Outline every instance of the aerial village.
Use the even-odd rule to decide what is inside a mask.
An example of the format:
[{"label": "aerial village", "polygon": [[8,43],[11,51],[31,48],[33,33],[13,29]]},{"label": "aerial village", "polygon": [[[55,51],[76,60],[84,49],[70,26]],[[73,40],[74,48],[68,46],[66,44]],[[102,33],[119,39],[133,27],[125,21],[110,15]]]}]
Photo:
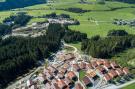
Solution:
[{"label": "aerial village", "polygon": [[[71,52],[63,51],[64,50],[60,51],[53,56],[54,60],[47,65],[43,67],[40,71],[40,72],[33,74],[30,78],[25,81],[21,81],[20,84],[14,89],[103,89],[113,84],[118,85],[119,85],[131,80],[133,76],[129,73],[129,69],[125,67],[124,68],[114,61],[110,61],[109,59],[99,59],[90,57],[86,55],[85,56],[80,54],[77,52]],[[119,81],[118,79],[119,77]]]}]

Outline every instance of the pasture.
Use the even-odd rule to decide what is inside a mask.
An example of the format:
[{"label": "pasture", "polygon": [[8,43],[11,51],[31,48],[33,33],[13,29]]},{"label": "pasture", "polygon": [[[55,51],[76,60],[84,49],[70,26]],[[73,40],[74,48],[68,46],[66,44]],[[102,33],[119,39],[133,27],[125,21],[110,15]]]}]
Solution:
[{"label": "pasture", "polygon": [[[69,28],[73,30],[77,30],[83,32],[83,33],[87,33],[88,37],[94,36],[95,35],[106,36],[106,35],[109,30],[116,29],[125,29],[127,32],[135,34],[135,28],[127,26],[120,26],[112,24],[113,19],[117,18],[118,19],[130,20],[135,19],[135,8],[132,8],[130,7],[135,5],[124,3],[116,2],[112,2],[110,1],[105,4],[85,4],[77,3],[80,1],[78,0],[60,0],[56,0],[54,3],[42,4],[32,6],[16,9],[13,11],[1,11],[0,14],[0,21],[1,23],[3,19],[11,15],[21,11],[26,12],[30,15],[35,17],[40,16],[54,12],[58,13],[56,14],[66,13],[64,14],[69,14],[71,17],[76,19],[80,21],[80,25],[79,26],[75,25],[73,26],[69,26]],[[59,9],[67,8],[71,8],[69,7],[80,8],[81,8],[85,10],[92,10],[89,12],[84,13],[78,14],[80,13],[74,13],[62,10]],[[34,22],[37,22],[47,20],[43,18],[37,19],[39,18],[34,18],[27,24],[30,24]],[[110,10],[113,8],[119,8],[115,10]],[[89,20],[87,19],[91,18],[95,21]],[[92,1],[90,0],[89,0],[87,1]],[[93,1],[94,3],[94,0]]]}]

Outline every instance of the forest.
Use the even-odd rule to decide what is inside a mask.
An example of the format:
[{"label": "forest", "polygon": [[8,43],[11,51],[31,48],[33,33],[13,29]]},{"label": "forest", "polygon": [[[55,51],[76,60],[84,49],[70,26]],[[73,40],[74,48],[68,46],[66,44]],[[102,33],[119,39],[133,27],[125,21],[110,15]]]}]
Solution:
[{"label": "forest", "polygon": [[11,27],[7,25],[0,23],[0,36],[3,36],[7,34],[10,34],[12,31]]},{"label": "forest", "polygon": [[0,2],[0,10],[8,10],[18,8],[23,8],[24,7],[33,5],[46,3],[46,0],[7,0],[4,2]]},{"label": "forest", "polygon": [[83,51],[88,54],[89,54],[93,57],[100,58],[109,58],[116,54],[117,53],[121,52],[128,48],[132,48],[135,47],[135,35],[127,34],[128,33],[123,30],[113,30],[112,32],[112,30],[108,32],[108,36],[103,38],[102,38],[99,36],[95,36],[90,39],[83,40],[81,48],[82,50]]}]

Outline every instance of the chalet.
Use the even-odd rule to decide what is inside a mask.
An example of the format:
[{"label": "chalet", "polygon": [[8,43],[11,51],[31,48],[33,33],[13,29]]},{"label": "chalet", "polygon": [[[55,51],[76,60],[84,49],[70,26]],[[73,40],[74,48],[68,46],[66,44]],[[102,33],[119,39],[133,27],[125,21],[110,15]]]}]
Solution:
[{"label": "chalet", "polygon": [[86,75],[83,79],[83,84],[84,82],[85,86],[91,86],[92,84],[92,83],[88,77]]},{"label": "chalet", "polygon": [[64,80],[66,84],[66,85],[71,86],[73,83],[71,79],[67,77],[64,79]]},{"label": "chalet", "polygon": [[92,64],[90,63],[86,63],[86,68],[89,69],[93,69]]},{"label": "chalet", "polygon": [[51,73],[57,74],[58,72],[58,71],[55,67],[51,66],[49,66],[48,69],[49,69]]},{"label": "chalet", "polygon": [[99,66],[95,68],[101,73],[104,74],[106,72],[104,68],[105,67]]},{"label": "chalet", "polygon": [[99,65],[103,65],[104,61],[103,63],[103,60],[99,59],[98,58],[96,62],[98,66]]},{"label": "chalet", "polygon": [[105,63],[110,64],[109,60],[105,59],[102,60],[104,64],[107,64]]},{"label": "chalet", "polygon": [[113,69],[118,68],[119,68],[119,66],[116,62],[112,62],[110,63]]},{"label": "chalet", "polygon": [[58,85],[55,83],[51,85],[51,89],[60,89]]},{"label": "chalet", "polygon": [[91,63],[93,68],[96,68],[98,65],[96,61],[94,61]]},{"label": "chalet", "polygon": [[82,85],[80,83],[76,83],[75,85],[75,89],[83,89]]},{"label": "chalet", "polygon": [[78,79],[74,72],[73,71],[69,71],[67,74],[67,78],[68,76],[71,80],[75,80],[76,81]]},{"label": "chalet", "polygon": [[80,65],[81,70],[82,69],[86,69],[86,63],[85,62],[81,62]]},{"label": "chalet", "polygon": [[59,72],[57,76],[61,79],[65,78],[64,77],[64,73],[60,72]]},{"label": "chalet", "polygon": [[103,78],[106,82],[108,82],[112,79],[110,75],[109,74],[105,74]]},{"label": "chalet", "polygon": [[129,74],[129,69],[126,67],[124,67],[123,70],[124,74]]},{"label": "chalet", "polygon": [[114,71],[113,69],[108,72],[108,74],[112,77],[110,78],[114,78],[118,76],[118,75],[115,70]]},{"label": "chalet", "polygon": [[110,63],[106,63],[108,62],[104,63],[103,67],[108,71],[110,70],[108,69],[112,69],[112,65],[111,67]]},{"label": "chalet", "polygon": [[115,70],[118,75],[120,76],[124,74],[123,70],[120,68],[118,68]]},{"label": "chalet", "polygon": [[67,68],[60,68],[60,70],[59,68],[60,72],[65,74],[67,72]]},{"label": "chalet", "polygon": [[89,78],[93,78],[95,81],[98,77],[95,71],[91,70],[89,70],[88,72],[87,70],[87,75]]},{"label": "chalet", "polygon": [[75,71],[79,71],[80,69],[81,68],[77,65],[79,64],[73,64],[73,70]]},{"label": "chalet", "polygon": [[57,84],[58,84],[59,89],[65,89],[67,86],[63,80],[58,80]]}]

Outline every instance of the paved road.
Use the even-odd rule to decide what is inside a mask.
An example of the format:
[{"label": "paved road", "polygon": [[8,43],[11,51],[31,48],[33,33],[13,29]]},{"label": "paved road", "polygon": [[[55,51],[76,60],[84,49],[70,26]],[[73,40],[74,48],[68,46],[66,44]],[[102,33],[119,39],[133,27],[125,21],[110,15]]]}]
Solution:
[{"label": "paved road", "polygon": [[73,54],[74,53],[76,53],[78,51],[77,48],[71,45],[69,45],[65,43],[64,42],[64,46],[66,46],[74,48]]}]

